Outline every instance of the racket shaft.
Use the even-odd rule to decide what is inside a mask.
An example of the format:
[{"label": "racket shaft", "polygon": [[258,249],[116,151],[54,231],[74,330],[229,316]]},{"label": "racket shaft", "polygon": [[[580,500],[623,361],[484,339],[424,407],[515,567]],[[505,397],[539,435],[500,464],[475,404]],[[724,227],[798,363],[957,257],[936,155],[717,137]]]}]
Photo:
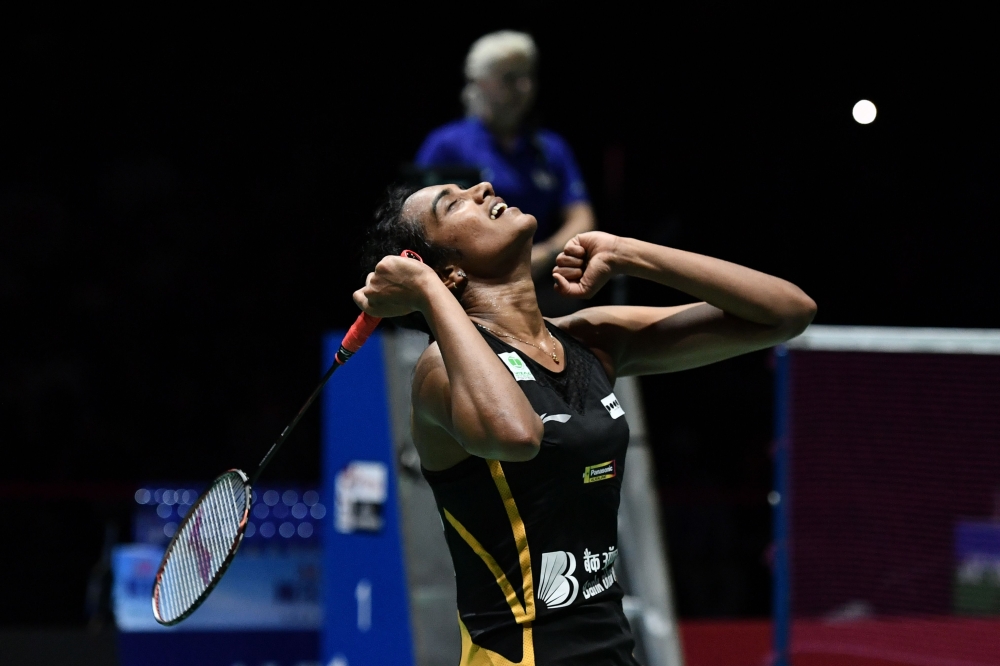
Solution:
[{"label": "racket shaft", "polygon": [[[381,318],[370,315],[366,313],[361,313],[352,325],[343,339],[339,349],[335,356],[334,361],[312,393],[293,419],[285,428],[279,437],[272,445],[251,478],[251,485],[255,484],[260,474],[269,463],[284,442],[320,393],[336,369],[343,364],[361,348],[380,323]],[[401,256],[423,262],[422,258],[417,253],[410,250],[403,250]]]},{"label": "racket shaft", "polygon": [[345,336],[340,348],[335,356],[334,361],[324,375],[320,382],[292,420],[284,429],[277,439],[272,445],[251,478],[251,485],[255,484],[260,474],[276,454],[284,442],[323,389],[336,369],[345,363],[364,344],[382,319],[363,313],[358,317]]}]

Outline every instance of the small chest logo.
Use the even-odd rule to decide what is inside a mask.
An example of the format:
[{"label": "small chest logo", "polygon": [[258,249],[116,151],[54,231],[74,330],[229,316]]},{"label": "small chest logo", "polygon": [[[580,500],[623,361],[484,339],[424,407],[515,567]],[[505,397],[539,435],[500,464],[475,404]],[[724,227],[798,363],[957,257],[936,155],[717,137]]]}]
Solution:
[{"label": "small chest logo", "polygon": [[583,482],[586,484],[605,480],[616,476],[616,462],[614,459],[609,461],[586,467],[583,474]]},{"label": "small chest logo", "polygon": [[614,393],[612,393],[601,400],[602,404],[609,413],[612,418],[616,419],[624,415],[624,411]]},{"label": "small chest logo", "polygon": [[498,353],[499,358],[503,361],[511,372],[516,381],[534,381],[535,379],[525,363],[516,352]]}]

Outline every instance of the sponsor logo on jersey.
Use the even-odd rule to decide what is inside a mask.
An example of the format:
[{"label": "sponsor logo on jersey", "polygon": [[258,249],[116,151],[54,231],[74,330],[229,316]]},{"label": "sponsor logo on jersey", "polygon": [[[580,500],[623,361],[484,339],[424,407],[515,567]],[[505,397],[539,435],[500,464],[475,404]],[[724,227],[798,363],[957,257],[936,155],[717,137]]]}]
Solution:
[{"label": "sponsor logo on jersey", "polygon": [[616,462],[614,459],[609,461],[586,467],[583,474],[583,483],[590,483],[605,480],[616,476]]},{"label": "sponsor logo on jersey", "polygon": [[583,558],[584,568],[588,573],[596,573],[614,566],[617,559],[617,550],[615,546],[610,546],[606,552],[592,552],[588,549],[584,550],[582,560]]},{"label": "sponsor logo on jersey", "polygon": [[583,586],[582,592],[584,599],[588,599],[612,587],[617,580],[616,572],[613,566],[596,578],[587,582]]},{"label": "sponsor logo on jersey", "polygon": [[499,358],[504,362],[513,375],[516,381],[534,381],[535,379],[525,363],[516,352],[498,353]]},{"label": "sponsor logo on jersey", "polygon": [[601,400],[602,404],[609,413],[612,418],[616,419],[624,415],[624,411],[614,393],[613,392]]},{"label": "sponsor logo on jersey", "polygon": [[605,552],[593,552],[588,548],[584,549],[582,559],[584,569],[586,573],[576,571],[577,557],[570,551],[558,551],[543,553],[537,594],[536,598],[550,609],[566,607],[573,603],[578,596],[589,599],[611,588],[617,580],[615,568],[618,553],[615,546],[610,546]]},{"label": "sponsor logo on jersey", "polygon": [[568,414],[556,414],[548,415],[547,413],[543,413],[540,417],[543,423],[543,424],[551,421],[555,421],[561,423],[566,423],[572,416]]},{"label": "sponsor logo on jersey", "polygon": [[576,557],[570,552],[562,551],[543,553],[541,563],[541,573],[538,589],[537,598],[551,609],[564,607],[570,605],[576,598],[579,591],[579,583],[573,575],[576,569]]}]

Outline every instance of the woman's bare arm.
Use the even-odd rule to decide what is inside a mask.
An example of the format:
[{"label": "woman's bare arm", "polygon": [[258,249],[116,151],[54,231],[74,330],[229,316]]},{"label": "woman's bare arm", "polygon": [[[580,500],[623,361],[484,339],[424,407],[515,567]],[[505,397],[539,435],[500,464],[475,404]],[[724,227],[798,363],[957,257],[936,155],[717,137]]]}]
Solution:
[{"label": "woman's bare arm", "polygon": [[355,300],[362,309],[376,316],[394,316],[417,310],[424,314],[436,341],[418,360],[413,383],[413,435],[424,466],[430,469],[445,469],[470,454],[505,461],[521,461],[533,458],[539,450],[543,433],[542,422],[508,370],[482,337],[459,303],[434,271],[423,264],[398,257],[385,257],[369,278],[365,288],[355,293]]},{"label": "woman's bare arm", "polygon": [[557,259],[556,275],[557,289],[566,295],[580,297],[592,296],[613,274],[628,274],[681,290],[704,302],[665,308],[626,306],[589,308],[556,323],[601,352],[606,365],[616,375],[636,375],[669,372],[700,366],[777,344],[799,334],[810,323],[816,312],[815,302],[790,282],[727,261],[594,231],[572,239]]}]

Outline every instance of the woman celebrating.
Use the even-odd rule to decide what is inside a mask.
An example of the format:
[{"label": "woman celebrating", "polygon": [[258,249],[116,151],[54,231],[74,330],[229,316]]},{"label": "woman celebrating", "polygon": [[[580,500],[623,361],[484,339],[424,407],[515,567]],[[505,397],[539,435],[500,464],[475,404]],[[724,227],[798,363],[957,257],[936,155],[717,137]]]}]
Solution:
[{"label": "woman celebrating", "polygon": [[[456,573],[463,665],[635,664],[631,634],[621,606],[622,590],[616,581],[617,515],[629,433],[626,417],[612,390],[616,377],[678,371],[775,345],[800,333],[814,317],[816,303],[790,282],[724,261],[599,232],[582,233],[567,242],[553,270],[558,292],[578,299],[593,296],[614,274],[626,274],[680,289],[703,302],[675,307],[596,306],[557,320],[541,318],[529,269],[536,218],[504,203],[486,182],[473,187],[435,186],[412,193],[395,191],[380,209],[365,252],[372,271],[354,299],[365,312],[382,318],[421,314],[434,340],[417,363],[412,386],[412,436],[437,502]],[[421,254],[426,264],[397,256],[405,248]]]}]

